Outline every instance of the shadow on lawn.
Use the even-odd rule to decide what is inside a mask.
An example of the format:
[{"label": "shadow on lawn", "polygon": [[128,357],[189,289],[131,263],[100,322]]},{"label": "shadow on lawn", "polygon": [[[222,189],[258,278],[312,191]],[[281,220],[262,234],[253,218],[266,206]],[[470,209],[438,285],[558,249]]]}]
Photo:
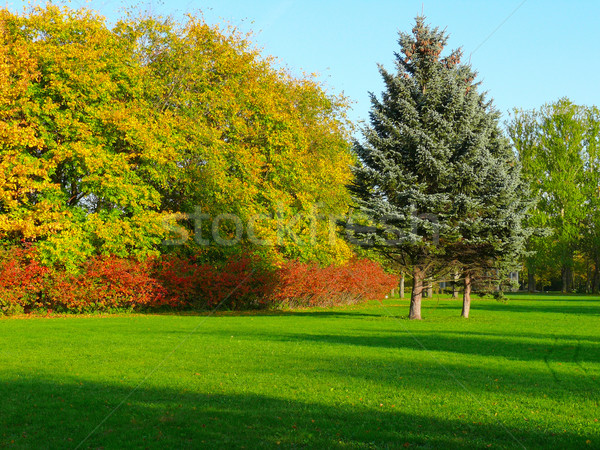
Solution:
[{"label": "shadow on lawn", "polygon": [[[345,405],[335,407],[249,394],[208,394],[162,388],[142,388],[131,395],[80,448],[275,448],[280,445],[286,448],[336,448],[340,447],[381,448],[402,448],[408,444],[412,448],[484,448],[492,444],[493,448],[580,448],[585,446],[586,439],[595,439],[594,444],[600,436],[581,436],[569,431],[553,435],[525,421],[521,427],[506,428],[498,421],[483,417],[476,423],[471,420],[437,418],[427,410],[417,414],[403,413],[400,406],[392,411],[383,408]],[[24,378],[0,383],[0,446],[23,448],[74,448],[124,399],[131,393],[131,387],[100,384],[89,382],[55,383],[49,380]]]},{"label": "shadow on lawn", "polygon": [[393,349],[409,349],[419,351],[436,351],[487,357],[502,357],[510,360],[525,361],[533,361],[537,360],[574,363],[595,362],[600,361],[600,337],[583,335],[565,335],[534,333],[529,334],[497,333],[488,333],[457,330],[408,330],[400,324],[395,328],[382,328],[353,330],[357,334],[310,333],[287,331],[280,333],[265,333],[255,330],[242,332],[228,328],[216,330],[212,329],[207,333],[211,335],[221,335],[228,339],[232,333],[250,340],[264,340],[288,342],[307,342],[364,347],[375,347]]},{"label": "shadow on lawn", "polygon": [[289,333],[278,336],[265,335],[261,338],[276,340],[321,342],[329,344],[337,344],[398,349],[403,348],[421,351],[437,351],[482,356],[502,357],[508,359],[525,361],[544,360],[579,363],[600,361],[600,345],[587,342],[566,343],[556,339],[546,343],[519,341],[508,335],[504,336],[500,335],[490,339],[476,336],[469,336],[468,332],[463,333],[438,331],[432,332],[411,331],[410,335],[399,328],[396,333],[375,336],[363,335],[354,336],[334,334],[315,334]]},{"label": "shadow on lawn", "polygon": [[219,310],[215,312],[207,311],[182,311],[155,313],[153,315],[182,316],[189,316],[242,317],[272,317],[276,316],[291,317],[304,317],[327,318],[342,318],[379,317],[385,316],[385,313],[379,314],[372,314],[361,311],[316,310],[305,309],[300,310],[289,310],[284,311],[278,310],[257,310],[235,311]]},{"label": "shadow on lawn", "polygon": [[[532,300],[530,304],[523,304],[526,300],[518,300],[519,304],[509,300],[505,303],[489,301],[479,302],[477,298],[473,298],[471,309],[472,313],[479,311],[493,311],[529,313],[530,312],[537,313],[570,314],[592,316],[600,315],[600,301],[591,301],[574,300],[572,305],[566,304],[569,300],[565,299],[563,305],[549,305],[547,300],[542,303],[536,303],[536,300]],[[460,305],[458,303],[453,305],[441,304],[437,307],[440,309],[457,309],[460,313]],[[585,302],[592,305],[580,305]]]}]

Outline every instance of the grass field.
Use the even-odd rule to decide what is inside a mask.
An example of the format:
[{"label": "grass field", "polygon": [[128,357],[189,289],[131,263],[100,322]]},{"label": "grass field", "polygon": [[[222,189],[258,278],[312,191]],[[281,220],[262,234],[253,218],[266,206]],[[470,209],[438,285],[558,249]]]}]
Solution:
[{"label": "grass field", "polygon": [[299,448],[600,448],[600,299],[591,297],[530,296],[514,295],[507,304],[475,298],[470,320],[459,319],[460,302],[444,298],[425,301],[423,322],[407,321],[408,300],[393,299],[352,307],[284,313],[220,314],[213,316],[149,315],[0,319],[0,447],[29,448]]}]

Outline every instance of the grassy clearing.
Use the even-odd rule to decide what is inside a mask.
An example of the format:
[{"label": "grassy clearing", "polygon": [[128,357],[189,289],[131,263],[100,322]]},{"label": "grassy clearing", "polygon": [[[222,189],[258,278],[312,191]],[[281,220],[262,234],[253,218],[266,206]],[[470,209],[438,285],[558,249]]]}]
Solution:
[{"label": "grassy clearing", "polygon": [[285,313],[225,314],[209,317],[202,316],[150,315],[41,318],[0,320],[0,448],[75,448],[110,412],[115,411],[80,448],[270,448],[275,447],[428,448],[600,448],[600,299],[591,297],[530,296],[518,295],[505,304],[475,298],[471,320],[459,319],[460,303],[444,298],[425,301],[423,322],[405,320],[409,301],[395,299],[353,307]]}]

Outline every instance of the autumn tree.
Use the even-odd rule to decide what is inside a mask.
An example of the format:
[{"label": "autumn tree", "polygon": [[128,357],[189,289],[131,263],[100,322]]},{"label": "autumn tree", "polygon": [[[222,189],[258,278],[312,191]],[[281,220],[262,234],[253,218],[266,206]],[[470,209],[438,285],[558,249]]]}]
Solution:
[{"label": "autumn tree", "polygon": [[[345,117],[346,100],[326,93],[313,76],[293,77],[286,70],[275,68],[276,61],[262,56],[244,36],[231,29],[224,31],[191,17],[183,27],[149,18],[133,25],[125,23],[118,26],[116,32],[139,46],[139,61],[147,66],[160,86],[155,102],[178,123],[171,136],[179,150],[178,175],[174,182],[161,192],[164,208],[194,215],[198,210],[207,221],[225,213],[241,219],[238,225],[224,222],[221,231],[228,240],[241,226],[248,226],[241,245],[270,259],[316,260],[325,264],[342,261],[350,256],[350,248],[330,228],[325,218],[345,214],[350,198],[345,186],[350,181],[352,157],[349,147],[348,123]],[[199,248],[218,252],[237,250],[216,245],[206,227],[189,244],[197,252],[199,242],[210,243]],[[273,245],[256,245],[258,241]]]},{"label": "autumn tree", "polygon": [[473,70],[461,62],[461,50],[456,50],[441,57],[448,38],[445,32],[426,25],[423,17],[417,17],[412,33],[399,33],[400,52],[396,54],[396,73],[379,68],[386,87],[380,99],[371,94],[371,126],[364,128],[364,143],[356,142],[354,148],[360,163],[354,170],[356,178],[352,190],[359,208],[372,222],[369,228],[355,231],[387,257],[406,267],[412,267],[413,283],[409,318],[421,319],[421,300],[425,277],[460,265],[465,271],[468,288],[474,268],[496,263],[501,257],[514,258],[523,244],[521,222],[526,206],[521,197],[519,167],[498,125],[498,113],[479,91]]},{"label": "autumn tree", "polygon": [[68,265],[95,252],[125,256],[143,257],[156,252],[162,240],[160,186],[166,183],[176,167],[176,152],[168,140],[170,118],[154,107],[143,90],[144,69],[132,63],[131,49],[124,40],[117,40],[101,18],[87,11],[76,11],[50,6],[34,9],[29,15],[17,16],[2,12],[2,44],[15,74],[9,82],[14,82],[13,102],[1,104],[3,127],[29,131],[20,135],[3,134],[1,158],[3,238],[37,242],[47,262],[57,261]]},{"label": "autumn tree", "polygon": [[[200,215],[208,215],[204,228],[178,248],[212,259],[236,253],[258,253],[268,260],[298,259],[329,264],[349,259],[351,250],[324,218],[344,214],[350,199],[345,186],[350,180],[352,164],[345,99],[328,94],[313,76],[294,77],[252,46],[250,40],[233,29],[214,28],[191,16],[187,22],[132,16],[109,28],[103,18],[89,11],[46,6],[18,16],[3,10],[0,22],[2,64],[0,86],[0,212],[0,238],[7,242],[31,241],[41,249],[46,262],[70,265],[95,253],[142,257],[170,250],[162,244],[179,219],[186,232],[193,232]],[[211,222],[217,218],[221,242],[214,242]],[[241,223],[243,235],[239,246],[225,246],[237,236]]]}]

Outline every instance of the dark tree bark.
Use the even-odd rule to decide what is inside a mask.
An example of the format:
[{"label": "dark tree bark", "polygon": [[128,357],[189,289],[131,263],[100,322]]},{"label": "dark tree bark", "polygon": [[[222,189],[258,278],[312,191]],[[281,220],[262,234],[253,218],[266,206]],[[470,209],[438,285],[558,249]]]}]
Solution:
[{"label": "dark tree bark", "polygon": [[586,277],[585,286],[585,293],[587,294],[591,294],[592,290],[593,278],[593,270],[591,266],[588,266]]},{"label": "dark tree bark", "polygon": [[528,270],[528,292],[531,293],[535,292],[536,283],[535,282],[535,275],[533,271],[532,270]]},{"label": "dark tree bark", "polygon": [[404,292],[405,286],[405,277],[404,272],[401,272],[401,275],[399,285],[399,298],[404,298],[405,296]]},{"label": "dark tree bark", "polygon": [[423,292],[423,285],[425,274],[424,270],[419,266],[415,265],[413,271],[413,285],[411,294],[411,298],[409,314],[409,319],[414,320],[421,320],[421,303]]},{"label": "dark tree bark", "polygon": [[458,297],[458,284],[459,276],[458,272],[455,272],[453,275],[452,290],[452,298],[457,299]]},{"label": "dark tree bark", "polygon": [[461,316],[468,319],[469,316],[471,300],[471,274],[467,273],[465,275],[464,281],[463,304]]},{"label": "dark tree bark", "polygon": [[564,265],[561,270],[562,280],[562,284],[561,293],[568,293],[572,292],[573,288],[573,277],[572,266]]},{"label": "dark tree bark", "polygon": [[568,283],[568,292],[573,292],[574,290],[574,277],[573,268],[574,267],[570,266],[568,268],[568,275],[567,279]]},{"label": "dark tree bark", "polygon": [[594,268],[592,286],[592,293],[594,294],[598,294],[600,290],[600,259],[595,261]]}]

